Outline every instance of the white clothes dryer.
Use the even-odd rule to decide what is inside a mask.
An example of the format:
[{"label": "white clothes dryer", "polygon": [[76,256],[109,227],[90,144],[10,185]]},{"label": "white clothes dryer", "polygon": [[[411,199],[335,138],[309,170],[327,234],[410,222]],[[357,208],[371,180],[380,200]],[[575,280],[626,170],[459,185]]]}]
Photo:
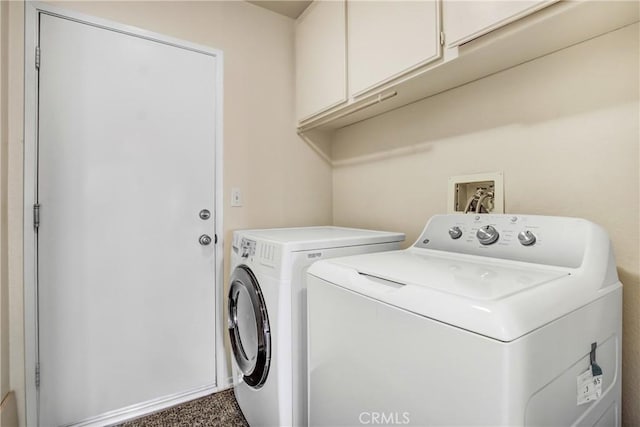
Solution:
[{"label": "white clothes dryer", "polygon": [[300,426],[306,424],[306,271],[313,262],[327,258],[399,249],[405,234],[329,226],[235,231],[233,235],[230,285],[228,301],[228,330],[234,358],[233,368],[235,396],[246,419],[251,426]]},{"label": "white clothes dryer", "polygon": [[620,426],[621,385],[621,313],[622,291],[608,234],[600,227],[583,219],[519,215],[434,215],[415,244],[406,250],[322,260],[308,269],[309,425],[339,426],[369,424],[431,426],[457,425],[526,426]]}]

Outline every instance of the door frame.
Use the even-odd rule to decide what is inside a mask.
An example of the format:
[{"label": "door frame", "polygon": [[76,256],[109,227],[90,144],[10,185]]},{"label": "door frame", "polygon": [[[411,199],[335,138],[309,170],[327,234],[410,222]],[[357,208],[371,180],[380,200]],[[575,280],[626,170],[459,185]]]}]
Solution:
[{"label": "door frame", "polygon": [[44,3],[26,1],[25,5],[24,80],[24,178],[23,186],[24,196],[23,226],[24,312],[26,425],[39,425],[38,390],[36,386],[36,365],[38,361],[37,237],[34,227],[34,205],[37,198],[37,184],[38,162],[37,152],[38,136],[38,77],[35,64],[36,50],[39,37],[38,15],[42,12],[65,19],[180,48],[211,56],[216,59],[215,94],[215,113],[214,205],[214,227],[217,238],[215,245],[215,308],[216,378],[214,386],[155,400],[119,410],[93,420],[97,423],[115,422],[157,410],[184,401],[205,395],[225,386],[227,368],[224,353],[223,285],[224,245],[223,216],[223,51],[138,28],[64,9]]}]

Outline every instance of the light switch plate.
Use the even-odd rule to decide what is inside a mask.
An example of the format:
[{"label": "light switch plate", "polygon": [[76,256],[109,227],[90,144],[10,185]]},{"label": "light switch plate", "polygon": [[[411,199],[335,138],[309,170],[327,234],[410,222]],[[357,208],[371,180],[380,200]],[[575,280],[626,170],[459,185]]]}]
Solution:
[{"label": "light switch plate", "polygon": [[232,188],[231,191],[231,207],[241,207],[242,205],[242,197],[241,192],[239,188]]},{"label": "light switch plate", "polygon": [[468,175],[456,176],[449,178],[447,204],[447,213],[460,213],[464,212],[467,202],[474,194],[479,187],[494,192],[493,207],[490,213],[504,213],[504,193],[503,172],[494,172],[492,173],[484,173]]}]

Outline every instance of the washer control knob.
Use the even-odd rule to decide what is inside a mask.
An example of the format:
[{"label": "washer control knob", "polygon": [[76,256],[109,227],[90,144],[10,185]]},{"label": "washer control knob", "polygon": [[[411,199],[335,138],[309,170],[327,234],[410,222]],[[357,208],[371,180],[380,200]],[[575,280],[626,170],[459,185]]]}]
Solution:
[{"label": "washer control knob", "polygon": [[536,237],[531,231],[527,230],[523,231],[521,231],[518,235],[518,239],[523,246],[528,246],[533,245],[536,241]]},{"label": "washer control knob", "polygon": [[483,245],[489,245],[494,243],[499,239],[499,234],[497,230],[492,226],[488,225],[482,227],[477,231],[476,236],[479,242]]},{"label": "washer control knob", "polygon": [[459,226],[454,226],[450,228],[448,232],[451,238],[455,240],[455,239],[459,239],[462,235],[463,233]]}]

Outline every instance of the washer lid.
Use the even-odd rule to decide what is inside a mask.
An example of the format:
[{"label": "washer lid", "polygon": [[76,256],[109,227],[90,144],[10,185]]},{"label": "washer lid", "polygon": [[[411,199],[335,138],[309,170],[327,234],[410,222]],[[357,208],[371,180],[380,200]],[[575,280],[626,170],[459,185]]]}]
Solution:
[{"label": "washer lid", "polygon": [[557,311],[544,309],[550,304],[562,308],[563,298],[567,298],[564,285],[573,280],[571,270],[465,255],[447,255],[434,251],[406,250],[362,255],[319,261],[310,267],[309,274],[339,286],[417,314],[502,341],[511,341],[559,317]]},{"label": "washer lid", "polygon": [[425,288],[476,300],[497,300],[568,275],[569,271],[550,270],[537,267],[508,264],[489,263],[458,256],[447,256],[407,250],[368,256],[353,257],[344,261],[337,260],[336,264],[356,269],[359,273],[372,277],[402,284]]}]

